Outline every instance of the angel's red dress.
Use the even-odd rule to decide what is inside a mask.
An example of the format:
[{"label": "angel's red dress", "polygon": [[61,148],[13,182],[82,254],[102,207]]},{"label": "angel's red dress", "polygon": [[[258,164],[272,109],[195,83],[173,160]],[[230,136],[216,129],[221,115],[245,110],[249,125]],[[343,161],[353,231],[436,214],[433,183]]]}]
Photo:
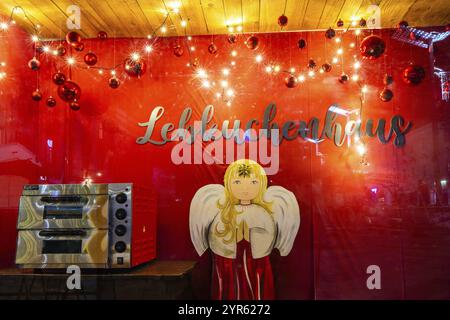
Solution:
[{"label": "angel's red dress", "polygon": [[244,239],[237,243],[236,254],[236,259],[226,258],[213,253],[212,298],[218,300],[265,300],[274,299],[274,292],[273,275],[271,266],[269,256],[256,259],[252,258],[250,242]]}]

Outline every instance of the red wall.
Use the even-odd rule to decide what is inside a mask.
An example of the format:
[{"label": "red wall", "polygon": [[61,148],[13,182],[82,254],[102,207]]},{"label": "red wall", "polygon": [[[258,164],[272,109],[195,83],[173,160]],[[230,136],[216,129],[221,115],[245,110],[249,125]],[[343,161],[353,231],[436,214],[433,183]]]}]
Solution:
[{"label": "red wall", "polygon": [[[193,118],[199,120],[205,105],[215,105],[214,123],[238,119],[244,123],[251,118],[262,120],[264,109],[271,102],[276,103],[278,110],[275,121],[281,124],[287,120],[308,120],[314,116],[323,121],[327,109],[333,102],[352,109],[359,107],[359,89],[353,81],[343,85],[336,81],[343,68],[336,65],[329,74],[319,75],[294,89],[287,89],[281,76],[269,76],[253,61],[257,52],[263,54],[266,61],[274,61],[285,67],[303,68],[311,56],[319,65],[331,59],[337,48],[335,41],[326,41],[323,32],[260,34],[260,46],[255,52],[246,48],[243,39],[231,46],[222,35],[213,38],[220,51],[215,57],[206,51],[212,37],[194,37],[192,42],[201,65],[218,81],[222,67],[229,67],[231,49],[239,51],[228,80],[237,94],[230,107],[214,98],[215,91],[202,89],[187,66],[187,51],[180,59],[173,55],[172,48],[177,39],[164,39],[157,42],[147,61],[147,71],[141,79],[127,79],[122,70],[118,70],[122,83],[118,90],[108,88],[108,75],[91,70],[75,69],[72,77],[82,88],[81,111],[71,111],[58,97],[58,106],[52,109],[30,99],[36,74],[25,67],[32,55],[28,36],[17,30],[0,39],[9,43],[2,47],[0,53],[7,60],[10,77],[1,83],[0,109],[1,139],[0,182],[3,188],[0,198],[2,247],[0,261],[2,265],[12,265],[15,248],[15,221],[21,186],[25,183],[78,183],[89,177],[95,182],[129,182],[156,186],[158,194],[158,258],[163,259],[200,259],[200,264],[194,277],[198,297],[208,297],[210,262],[208,255],[198,258],[190,241],[188,224],[189,204],[197,189],[208,183],[221,183],[227,165],[174,165],[169,158],[173,144],[161,146],[136,144],[136,139],[145,133],[136,123],[147,121],[153,107],[164,106],[165,113],[155,132],[166,122],[178,123],[180,112],[187,106],[193,108]],[[280,144],[280,172],[268,178],[270,185],[280,185],[294,192],[299,202],[301,211],[301,227],[292,251],[288,257],[280,257],[275,251],[272,256],[277,297],[293,299],[368,298],[449,298],[448,271],[450,264],[450,216],[448,189],[441,188],[440,180],[449,180],[449,104],[441,101],[439,82],[432,74],[433,55],[426,50],[391,39],[392,30],[374,31],[386,40],[386,55],[376,61],[363,61],[360,73],[368,87],[362,119],[389,119],[397,113],[413,124],[403,148],[395,148],[391,142],[384,145],[374,138],[368,140],[368,166],[362,166],[354,148],[337,147],[329,140],[316,146],[299,138]],[[146,39],[110,39],[105,41],[85,40],[85,52],[92,50],[98,55],[100,65],[118,64],[133,51],[143,49]],[[42,56],[41,89],[45,96],[58,94],[50,76],[62,65]],[[402,70],[411,62],[422,65],[426,71],[426,80],[418,86],[410,86],[401,81]],[[368,290],[366,268],[370,265],[380,265],[382,276],[382,290]],[[383,103],[378,97],[386,71],[394,76],[394,99]],[[349,34],[344,37],[344,69],[351,75],[351,59],[359,51],[348,47],[355,37]],[[35,158],[15,159],[5,155],[10,144],[16,144]],[[439,64],[448,62],[448,42],[438,44]],[[301,36],[309,42],[306,50],[296,49],[296,43]],[[438,194],[439,203],[430,202],[430,194]],[[369,191],[376,186],[377,194]],[[83,54],[77,54],[81,63]]]}]

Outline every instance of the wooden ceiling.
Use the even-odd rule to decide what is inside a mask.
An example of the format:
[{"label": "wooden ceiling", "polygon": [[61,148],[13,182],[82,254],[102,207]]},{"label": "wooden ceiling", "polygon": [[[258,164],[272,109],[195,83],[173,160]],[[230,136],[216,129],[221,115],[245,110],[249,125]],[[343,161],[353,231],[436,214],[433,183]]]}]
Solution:
[{"label": "wooden ceiling", "polygon": [[[173,7],[179,6],[179,13],[170,12],[166,21],[167,30],[164,34],[158,31],[158,35],[165,36],[184,35],[185,31],[190,35],[227,33],[227,23],[236,25],[241,24],[244,32],[273,32],[281,29],[277,22],[278,18],[284,11],[290,22],[283,30],[302,30],[325,29],[335,24],[339,17],[348,23],[354,16],[365,17],[369,5],[376,4],[381,8],[381,27],[394,27],[400,20],[406,20],[412,26],[431,26],[446,25],[450,18],[450,9],[449,0],[380,0],[376,1],[364,0],[179,0],[28,0],[0,0],[0,12],[6,20],[15,6],[22,7],[31,21],[40,27],[40,37],[50,39],[62,38],[67,31],[66,22],[70,14],[66,12],[69,5],[77,5],[81,10],[81,33],[83,37],[96,37],[99,30],[105,30],[110,36],[123,37],[145,37],[150,34],[162,24],[166,16],[165,10],[171,11]],[[23,12],[17,10],[13,20],[29,31],[33,32],[32,24],[26,20]],[[186,31],[181,24],[182,19],[187,21]]]}]

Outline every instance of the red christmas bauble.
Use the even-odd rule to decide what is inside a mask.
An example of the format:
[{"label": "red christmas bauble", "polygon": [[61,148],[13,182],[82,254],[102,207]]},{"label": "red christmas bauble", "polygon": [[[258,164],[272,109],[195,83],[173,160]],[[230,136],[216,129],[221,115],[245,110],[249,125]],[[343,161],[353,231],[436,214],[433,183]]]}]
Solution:
[{"label": "red christmas bauble", "polygon": [[325,35],[326,38],[330,39],[334,38],[336,34],[335,30],[330,27],[330,28],[326,30]]},{"label": "red christmas bauble", "polygon": [[71,102],[80,98],[81,94],[81,90],[79,86],[75,83],[71,81],[66,81],[65,83],[59,86],[57,91],[59,96],[63,101],[67,102]]},{"label": "red christmas bauble", "polygon": [[316,64],[314,60],[313,59],[309,59],[308,64],[308,68],[313,69],[316,67]]},{"label": "red christmas bauble", "polygon": [[337,22],[337,27],[341,28],[342,26],[343,28],[344,24],[343,20],[339,19]]},{"label": "red christmas bauble", "polygon": [[66,79],[66,77],[63,73],[59,72],[56,72],[58,73],[53,74],[52,78],[53,82],[57,85],[61,85],[65,83]]},{"label": "red christmas bauble", "polygon": [[230,44],[233,44],[237,42],[237,36],[234,34],[230,34],[227,39]]},{"label": "red christmas bauble", "polygon": [[35,57],[33,57],[30,61],[29,59],[28,66],[31,70],[36,71],[40,69],[41,64],[39,60]]},{"label": "red christmas bauble", "polygon": [[406,29],[408,26],[408,22],[403,20],[399,22],[397,26],[398,28],[402,29]]},{"label": "red christmas bauble", "polygon": [[57,55],[60,56],[64,56],[67,52],[67,51],[64,45],[63,46],[62,44],[58,46],[56,50]]},{"label": "red christmas bauble", "polygon": [[297,86],[298,84],[298,82],[297,77],[293,76],[294,75],[289,75],[289,76],[285,78],[285,85],[289,88],[293,88]]},{"label": "red christmas bauble", "polygon": [[404,69],[403,74],[403,79],[406,83],[414,85],[421,83],[425,76],[425,71],[423,67],[416,65],[411,65]]},{"label": "red christmas bauble", "polygon": [[359,26],[362,27],[366,27],[367,23],[367,21],[363,18],[361,18],[359,22]]},{"label": "red christmas bauble", "polygon": [[393,97],[393,93],[390,89],[384,88],[380,93],[380,98],[383,102],[387,102],[391,100]]},{"label": "red christmas bauble", "polygon": [[384,81],[383,81],[385,85],[389,85],[393,83],[394,79],[393,81],[393,76],[388,74],[386,74],[384,78]]},{"label": "red christmas bauble", "polygon": [[34,43],[34,47],[37,53],[41,53],[40,54],[44,52],[44,45],[39,41],[38,41]]},{"label": "red christmas bauble", "polygon": [[284,15],[279,16],[278,19],[278,24],[282,27],[286,26],[288,23],[288,18],[287,16],[283,14]]},{"label": "red christmas bauble", "polygon": [[146,65],[144,61],[140,59],[136,60],[134,60],[130,58],[129,58],[125,60],[124,64],[125,68],[125,72],[131,77],[138,77],[142,76],[145,72],[146,70]]},{"label": "red christmas bauble", "polygon": [[302,39],[300,39],[297,44],[297,45],[299,49],[303,49],[305,48],[307,44],[306,40]]},{"label": "red christmas bauble", "polygon": [[118,78],[114,77],[113,77],[109,79],[109,86],[113,89],[115,89],[119,87],[120,85],[120,80]]},{"label": "red christmas bauble", "polygon": [[409,38],[412,40],[418,40],[420,37],[413,31],[412,30],[409,34]]},{"label": "red christmas bauble", "polygon": [[343,74],[339,77],[338,81],[339,79],[339,82],[343,84],[347,82],[349,78],[348,75],[344,74]]},{"label": "red christmas bauble", "polygon": [[66,42],[70,45],[75,47],[77,44],[81,42],[81,37],[78,33],[74,31],[71,31],[66,34]]},{"label": "red christmas bauble", "polygon": [[72,110],[77,111],[80,109],[80,106],[77,100],[76,99],[72,101],[69,104],[69,106]]},{"label": "red christmas bauble", "polygon": [[56,99],[51,96],[46,100],[46,105],[49,107],[55,107],[57,103]]},{"label": "red christmas bauble", "polygon": [[254,36],[250,36],[246,41],[246,45],[249,49],[253,50],[257,49],[258,45],[259,45],[259,41],[258,37]]},{"label": "red christmas bauble", "polygon": [[41,101],[42,97],[42,95],[40,91],[38,90],[40,89],[35,89],[37,90],[33,91],[31,98],[33,98],[31,99],[37,102]]},{"label": "red christmas bauble", "polygon": [[368,59],[373,60],[378,58],[384,53],[385,49],[385,43],[383,39],[375,35],[370,35],[363,39],[360,46],[360,51],[364,59]]},{"label": "red christmas bauble", "polygon": [[184,51],[181,45],[177,44],[174,48],[173,52],[175,56],[180,57],[183,55]]},{"label": "red christmas bauble", "polygon": [[92,66],[96,64],[97,62],[97,57],[95,53],[91,52],[89,52],[84,56],[84,60],[87,65]]},{"label": "red christmas bauble", "polygon": [[80,42],[74,46],[75,50],[79,52],[80,52],[84,50],[84,43]]},{"label": "red christmas bauble", "polygon": [[321,68],[324,72],[330,72],[332,68],[332,66],[330,64],[326,63],[322,65]]},{"label": "red christmas bauble", "polygon": [[107,38],[108,36],[106,32],[104,31],[99,31],[97,35],[97,37],[102,40],[108,39]]},{"label": "red christmas bauble", "polygon": [[211,43],[208,47],[208,52],[211,54],[216,54],[218,49],[217,50],[217,46],[213,43]]}]

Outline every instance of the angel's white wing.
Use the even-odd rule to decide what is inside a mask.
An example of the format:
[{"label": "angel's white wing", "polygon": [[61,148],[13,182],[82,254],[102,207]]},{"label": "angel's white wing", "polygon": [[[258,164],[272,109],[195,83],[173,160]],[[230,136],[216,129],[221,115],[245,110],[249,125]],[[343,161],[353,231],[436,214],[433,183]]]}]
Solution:
[{"label": "angel's white wing", "polygon": [[198,190],[191,201],[189,221],[190,229],[190,234],[192,242],[197,252],[201,256],[206,251],[209,246],[208,243],[208,236],[209,228],[215,217],[219,212],[217,205],[218,199],[222,204],[224,200],[224,189],[223,185],[217,184],[210,184],[204,186]]},{"label": "angel's white wing", "polygon": [[277,238],[274,247],[277,248],[282,256],[288,255],[291,250],[300,225],[300,212],[297,200],[294,194],[288,190],[280,186],[270,186],[265,193],[265,200],[273,203],[272,204],[273,217],[277,227]]}]

